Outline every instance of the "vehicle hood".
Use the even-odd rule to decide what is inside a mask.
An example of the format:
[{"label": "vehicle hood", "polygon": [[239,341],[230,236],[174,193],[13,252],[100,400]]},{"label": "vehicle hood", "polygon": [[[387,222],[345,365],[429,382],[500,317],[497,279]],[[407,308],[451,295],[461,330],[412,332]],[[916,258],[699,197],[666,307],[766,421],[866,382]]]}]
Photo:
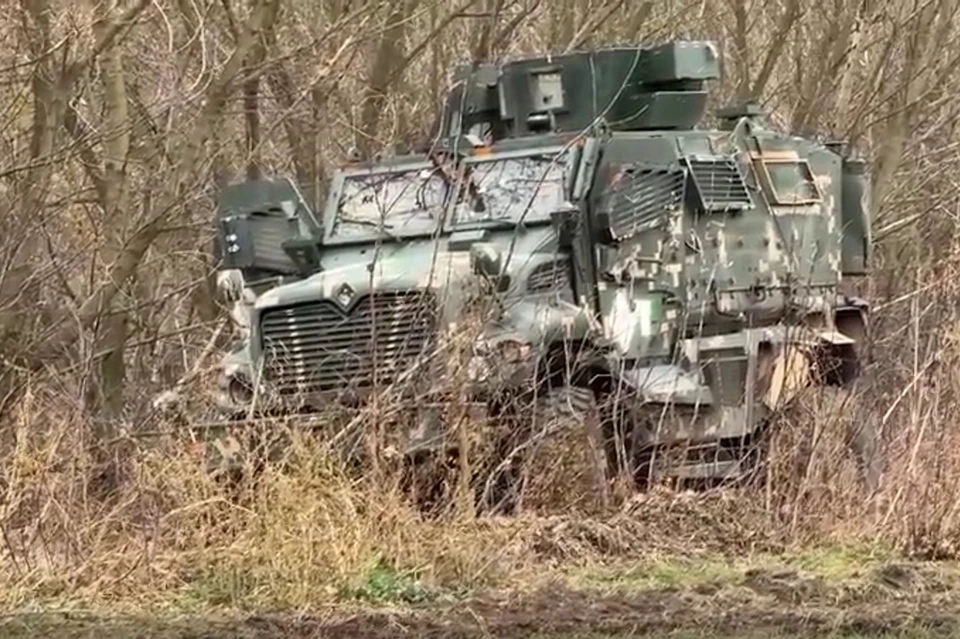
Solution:
[{"label": "vehicle hood", "polygon": [[351,298],[356,299],[374,290],[382,291],[424,289],[429,288],[437,292],[457,289],[460,282],[472,276],[470,255],[468,251],[435,252],[431,251],[401,252],[394,256],[361,259],[327,269],[300,281],[280,286],[266,292],[258,298],[255,305],[257,309],[290,305],[325,298],[336,299],[343,290],[349,289]]}]

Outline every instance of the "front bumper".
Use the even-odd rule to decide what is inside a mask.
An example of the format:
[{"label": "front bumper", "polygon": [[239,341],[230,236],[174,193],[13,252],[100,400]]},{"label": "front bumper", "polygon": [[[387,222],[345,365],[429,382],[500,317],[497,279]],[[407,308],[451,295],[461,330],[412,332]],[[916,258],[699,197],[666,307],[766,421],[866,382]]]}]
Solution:
[{"label": "front bumper", "polygon": [[[257,467],[263,463],[282,459],[290,448],[294,430],[306,431],[320,434],[323,443],[330,446],[330,451],[346,461],[357,461],[365,455],[364,435],[370,422],[357,413],[344,420],[334,414],[313,413],[300,415],[225,422],[194,428],[194,440],[189,447],[190,452],[202,462],[209,473],[235,473],[246,468]],[[487,408],[484,402],[457,403],[455,414],[451,414],[451,402],[434,402],[413,403],[394,418],[399,428],[386,428],[380,450],[387,457],[411,457],[454,450],[464,444],[464,434],[479,432],[476,428],[459,429],[460,424],[480,424],[487,418]]]},{"label": "front bumper", "polygon": [[489,400],[499,396],[511,394],[531,388],[536,378],[537,368],[537,362],[533,356],[525,357],[513,360],[506,360],[490,354],[477,354],[471,358],[468,365],[467,384],[467,395],[475,400]]}]

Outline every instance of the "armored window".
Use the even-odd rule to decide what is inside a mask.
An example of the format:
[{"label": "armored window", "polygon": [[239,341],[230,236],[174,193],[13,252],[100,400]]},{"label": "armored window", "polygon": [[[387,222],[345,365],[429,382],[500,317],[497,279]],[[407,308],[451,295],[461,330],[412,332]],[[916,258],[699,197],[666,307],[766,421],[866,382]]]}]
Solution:
[{"label": "armored window", "polygon": [[753,203],[738,165],[733,158],[720,157],[688,158],[687,162],[699,197],[702,210],[708,212],[745,209],[752,207]]},{"label": "armored window", "polygon": [[383,174],[350,176],[344,181],[338,211],[333,230],[333,236],[350,236],[376,234],[381,229],[388,233],[411,233],[431,232],[441,218],[448,193],[447,183],[437,171],[430,168]]},{"label": "armored window", "polygon": [[766,178],[769,194],[773,202],[780,205],[796,205],[816,203],[821,201],[821,196],[813,175],[808,163],[804,160],[764,160],[761,165]]},{"label": "armored window", "polygon": [[550,213],[564,202],[564,169],[566,161],[566,155],[541,154],[534,156],[495,159],[467,163],[463,186],[455,206],[454,224],[461,225],[492,222],[515,223],[549,218]]},{"label": "armored window", "polygon": [[685,180],[685,171],[680,168],[652,167],[637,167],[631,166],[622,171],[615,177],[609,189],[605,212],[609,217],[610,228],[615,239],[624,239],[657,226],[667,219],[667,214],[682,204]]}]

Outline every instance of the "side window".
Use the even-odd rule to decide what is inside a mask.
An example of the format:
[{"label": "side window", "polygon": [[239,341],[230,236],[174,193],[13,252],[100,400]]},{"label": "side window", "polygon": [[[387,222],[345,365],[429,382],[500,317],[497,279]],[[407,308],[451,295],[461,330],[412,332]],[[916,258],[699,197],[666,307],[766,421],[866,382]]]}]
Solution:
[{"label": "side window", "polygon": [[803,160],[798,161],[792,160],[782,161],[764,160],[760,164],[765,175],[769,198],[775,203],[781,205],[798,205],[816,203],[821,201],[821,196],[812,172],[807,162]]}]

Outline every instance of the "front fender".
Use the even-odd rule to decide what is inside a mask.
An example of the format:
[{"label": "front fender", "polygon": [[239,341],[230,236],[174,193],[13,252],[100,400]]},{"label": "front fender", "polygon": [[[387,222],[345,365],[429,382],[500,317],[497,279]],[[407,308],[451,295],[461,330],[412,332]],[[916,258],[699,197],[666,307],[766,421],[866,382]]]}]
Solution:
[{"label": "front fender", "polygon": [[529,386],[535,381],[538,363],[543,353],[543,349],[529,340],[529,335],[521,332],[500,330],[493,334],[488,333],[482,336],[474,346],[474,352],[468,365],[468,377],[470,395],[474,397],[487,398]]},{"label": "front fender", "polygon": [[252,399],[255,375],[249,340],[244,340],[221,358],[214,396],[216,408],[222,415],[232,417],[247,410]]}]

